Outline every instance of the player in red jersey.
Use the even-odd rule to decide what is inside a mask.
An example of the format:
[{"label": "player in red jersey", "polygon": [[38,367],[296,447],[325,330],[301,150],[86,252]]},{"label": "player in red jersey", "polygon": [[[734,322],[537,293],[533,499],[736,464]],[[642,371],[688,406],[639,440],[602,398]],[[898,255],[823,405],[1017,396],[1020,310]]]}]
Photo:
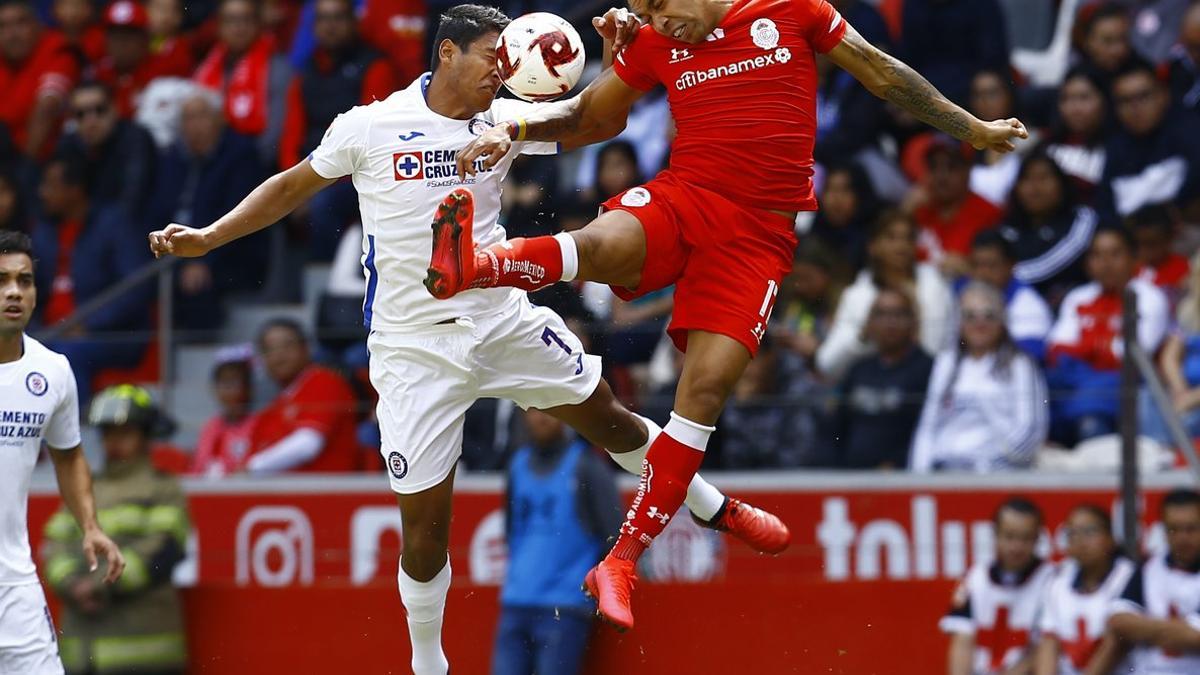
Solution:
[{"label": "player in red jersey", "polygon": [[1027,133],[1018,119],[982,122],[949,101],[912,69],[864,41],[826,0],[630,0],[643,25],[623,10],[611,10],[594,24],[617,51],[616,62],[576,97],[539,108],[533,115],[493,127],[457,154],[458,169],[465,176],[496,164],[516,140],[552,140],[587,129],[593,138],[620,133],[633,102],[657,85],[665,86],[678,133],[672,148],[670,167],[649,182],[607,201],[604,214],[578,232],[505,242],[474,253],[468,227],[461,238],[436,243],[426,285],[437,297],[449,297],[464,289],[502,285],[533,290],[560,280],[584,279],[611,284],[620,297],[631,298],[675,283],[675,312],[667,332],[686,354],[670,422],[645,455],[641,483],[612,552],[588,575],[587,590],[598,598],[601,616],[622,629],[634,625],[630,602],[636,560],[676,512],[731,389],[759,347],[781,280],[790,268],[796,240],[792,226],[797,212],[817,208],[811,180],[816,122],[816,52],[825,53],[872,91],[939,129],[979,148],[1007,151]]}]

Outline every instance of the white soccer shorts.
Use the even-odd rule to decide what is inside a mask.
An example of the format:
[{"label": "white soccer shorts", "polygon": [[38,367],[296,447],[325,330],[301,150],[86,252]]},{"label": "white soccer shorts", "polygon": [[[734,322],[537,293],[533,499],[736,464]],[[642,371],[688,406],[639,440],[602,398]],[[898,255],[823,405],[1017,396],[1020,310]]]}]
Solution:
[{"label": "white soccer shorts", "polygon": [[64,671],[59,655],[57,637],[41,585],[36,583],[7,586],[0,585],[0,675],[61,675]]},{"label": "white soccer shorts", "polygon": [[377,415],[382,438],[381,451],[394,493],[414,494],[443,482],[461,456],[464,413],[479,398],[509,399],[523,408],[543,409],[584,402],[596,389],[601,377],[601,358],[584,352],[581,342],[557,314],[546,308],[532,305],[522,293],[493,312],[423,329],[418,333],[392,333],[372,332],[368,339],[370,379],[379,396]]}]

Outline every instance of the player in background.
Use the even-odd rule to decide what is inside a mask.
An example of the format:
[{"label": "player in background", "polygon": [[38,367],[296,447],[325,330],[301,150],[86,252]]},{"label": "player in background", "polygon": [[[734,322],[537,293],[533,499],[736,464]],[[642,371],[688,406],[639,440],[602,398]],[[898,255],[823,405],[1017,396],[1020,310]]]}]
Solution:
[{"label": "player in background", "polygon": [[63,672],[56,634],[30,552],[26,514],[29,483],[43,444],[47,445],[62,498],[83,533],[82,548],[91,572],[96,572],[101,556],[106,560],[105,582],[112,584],[121,576],[125,563],[118,547],[103,533],[96,519],[90,469],[80,445],[78,400],[74,375],[67,360],[24,333],[36,303],[31,240],[24,234],[5,230],[0,233],[0,457],[4,457],[0,472],[0,673],[39,675]]},{"label": "player in background", "polygon": [[1054,574],[1054,567],[1038,558],[1034,552],[1044,521],[1037,505],[1023,498],[1010,498],[1001,504],[993,516],[995,543],[994,560],[975,563],[955,592],[950,612],[940,620],[940,629],[951,635],[947,671],[949,675],[996,675],[1029,671],[1034,659],[1030,636],[1037,630],[1037,622],[1047,587]]},{"label": "player in background", "polygon": [[[402,516],[405,543],[397,578],[407,616],[416,675],[447,672],[440,639],[443,611],[451,574],[447,555],[454,467],[461,452],[464,412],[477,398],[509,398],[525,408],[538,408],[572,426],[591,443],[607,449],[619,465],[638,475],[646,449],[662,430],[622,407],[600,376],[599,358],[585,354],[581,342],[551,310],[532,306],[523,292],[513,289],[474,290],[445,303],[431,298],[421,284],[434,238],[449,236],[466,212],[438,208],[450,188],[464,184],[455,172],[455,152],[493,124],[534,109],[530,104],[495,97],[500,86],[495,47],[500,32],[510,21],[496,9],[464,4],[446,11],[437,31],[431,72],[382,101],[354,108],[336,119],[311,157],[267,180],[229,213],[204,229],[173,224],[148,236],[155,255],[198,256],[271,224],[344,175],[353,176],[363,222],[363,262],[368,274],[363,316],[370,331],[370,378],[380,396],[377,410],[383,441],[381,449]],[[688,490],[686,505],[703,524],[728,532],[762,552],[777,553],[787,546],[791,535],[777,517],[731,498],[696,476]],[[488,244],[504,241],[504,229],[498,224],[502,181],[510,166],[506,160],[466,181],[474,193],[475,235]],[[554,143],[522,143],[517,152],[544,153],[556,150]],[[566,147],[580,146],[597,139],[593,131],[563,139]],[[615,35],[614,27],[597,18],[602,34]]]},{"label": "player in background", "polygon": [[[1007,152],[1028,133],[1017,119],[982,122],[945,98],[914,70],[866,42],[826,0],[631,0],[630,7],[644,22],[633,40],[618,40],[616,62],[576,97],[540,107],[484,133],[456,156],[463,176],[490,169],[505,157],[513,143],[585,137],[610,138],[623,127],[634,101],[662,83],[678,130],[667,169],[652,180],[605,203],[606,213],[572,235],[511,240],[500,247],[463,238],[434,251],[427,285],[438,298],[469,288],[509,286],[533,290],[560,280],[582,279],[610,284],[625,300],[675,284],[675,309],[668,332],[685,356],[670,423],[648,451],[642,481],[615,546],[587,581],[604,617],[622,629],[634,625],[630,598],[636,561],[666,524],[656,516],[677,510],[730,391],[759,347],[783,276],[790,271],[795,245],[794,222],[797,212],[817,209],[812,183],[816,112],[816,52],[824,53],[875,93],[935,127],[975,147]],[[637,21],[620,10],[620,23]],[[476,256],[469,255],[475,243],[484,247]]]},{"label": "player in background", "polygon": [[[1111,604],[1107,633],[1093,662],[1086,672],[1090,675],[1131,672],[1141,675],[1193,675],[1200,672],[1200,493],[1190,489],[1176,489],[1164,496],[1160,514],[1167,538],[1167,551],[1153,556],[1137,568],[1118,599]],[[1132,671],[1117,670],[1115,664],[1131,651]]]},{"label": "player in background", "polygon": [[1095,656],[1103,638],[1110,605],[1121,593],[1137,566],[1120,553],[1112,534],[1111,518],[1103,508],[1092,504],[1082,504],[1071,510],[1066,523],[1067,550],[1069,557],[1059,568],[1048,588],[1039,623],[1041,632],[1035,652],[1034,675],[1082,675]]}]

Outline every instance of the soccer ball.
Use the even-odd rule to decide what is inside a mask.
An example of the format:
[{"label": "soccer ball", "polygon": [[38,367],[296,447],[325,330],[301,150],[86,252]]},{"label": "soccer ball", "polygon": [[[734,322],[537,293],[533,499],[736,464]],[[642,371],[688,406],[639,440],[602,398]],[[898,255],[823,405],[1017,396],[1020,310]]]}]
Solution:
[{"label": "soccer ball", "polygon": [[579,34],[566,20],[554,14],[543,12],[535,12],[516,18],[502,31],[497,44],[497,57],[499,73],[506,88],[519,98],[528,101],[547,101],[561,96],[571,90],[579,80],[585,65],[584,48]]}]

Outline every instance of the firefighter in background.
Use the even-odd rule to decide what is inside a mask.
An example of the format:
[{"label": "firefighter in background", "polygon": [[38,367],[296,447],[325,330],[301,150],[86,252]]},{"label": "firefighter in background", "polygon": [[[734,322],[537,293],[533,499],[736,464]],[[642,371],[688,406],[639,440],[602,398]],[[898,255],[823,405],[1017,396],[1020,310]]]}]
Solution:
[{"label": "firefighter in background", "polygon": [[123,577],[113,586],[104,585],[98,572],[89,573],[78,544],[81,534],[69,513],[62,508],[47,522],[41,558],[46,580],[65,607],[60,645],[62,659],[68,673],[103,674],[152,674],[183,673],[186,665],[185,633],[179,595],[171,582],[173,568],[183,559],[189,528],[186,500],[180,484],[174,477],[158,472],[149,461],[152,438],[168,433],[171,423],[156,409],[148,391],[130,384],[107,388],[93,399],[87,421],[101,431],[106,461],[94,484],[98,519],[125,555],[128,566]]}]

